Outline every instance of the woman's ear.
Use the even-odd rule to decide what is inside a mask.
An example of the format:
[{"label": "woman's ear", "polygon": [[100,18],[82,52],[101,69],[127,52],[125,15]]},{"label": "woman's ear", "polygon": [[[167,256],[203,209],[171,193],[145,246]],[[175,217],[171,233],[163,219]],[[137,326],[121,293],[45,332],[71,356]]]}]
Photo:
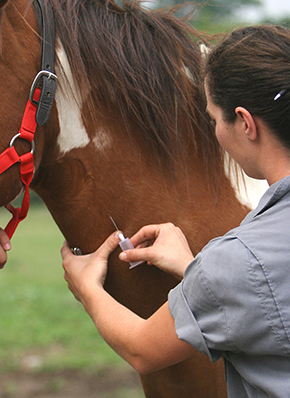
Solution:
[{"label": "woman's ear", "polygon": [[237,118],[236,122],[240,124],[243,131],[246,135],[251,141],[255,141],[257,139],[258,135],[258,129],[254,118],[250,112],[246,109],[240,106],[235,109],[235,112],[237,116]]}]

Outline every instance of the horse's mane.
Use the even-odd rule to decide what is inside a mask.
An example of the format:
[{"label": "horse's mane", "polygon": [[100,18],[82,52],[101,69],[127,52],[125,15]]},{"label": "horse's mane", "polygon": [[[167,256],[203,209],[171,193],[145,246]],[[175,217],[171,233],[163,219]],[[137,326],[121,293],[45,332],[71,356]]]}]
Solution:
[{"label": "horse's mane", "polygon": [[83,93],[90,93],[91,105],[99,113],[120,112],[127,125],[128,132],[132,135],[137,133],[130,130],[130,125],[138,126],[142,133],[145,143],[149,142],[158,154],[163,154],[166,160],[178,159],[188,142],[188,136],[192,139],[196,148],[202,151],[206,162],[220,164],[221,156],[220,150],[212,129],[205,113],[205,101],[202,86],[201,70],[202,56],[195,39],[201,36],[185,21],[174,16],[175,9],[157,10],[145,10],[136,2],[125,2],[122,9],[112,0],[45,0],[52,5],[55,13],[57,34],[64,47],[77,83]]}]

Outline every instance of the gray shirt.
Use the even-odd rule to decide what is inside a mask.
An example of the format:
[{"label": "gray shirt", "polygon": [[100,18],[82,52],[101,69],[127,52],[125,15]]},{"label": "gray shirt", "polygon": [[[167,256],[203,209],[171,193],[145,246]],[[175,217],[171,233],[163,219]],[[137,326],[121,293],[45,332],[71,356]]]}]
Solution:
[{"label": "gray shirt", "polygon": [[169,293],[169,308],[174,319],[178,337],[205,354],[213,361],[223,357],[225,362],[226,379],[228,384],[228,395],[232,398],[240,398],[249,397],[254,398],[275,397],[279,398],[290,397],[290,177],[286,177],[270,187],[261,199],[257,208],[248,214],[240,226],[222,237],[211,240],[187,268],[183,281]]}]

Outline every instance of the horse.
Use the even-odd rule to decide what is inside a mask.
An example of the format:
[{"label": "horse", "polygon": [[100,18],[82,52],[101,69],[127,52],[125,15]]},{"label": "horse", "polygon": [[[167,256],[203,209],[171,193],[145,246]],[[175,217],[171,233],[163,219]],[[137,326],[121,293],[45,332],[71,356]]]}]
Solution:
[{"label": "horse", "polygon": [[[171,221],[183,230],[195,255],[213,237],[223,234],[240,223],[249,210],[238,198],[224,167],[224,154],[219,146],[207,114],[201,76],[203,55],[197,42],[202,36],[185,21],[177,18],[173,8],[160,11],[143,9],[138,3],[127,3],[120,7],[111,0],[44,0],[44,10],[51,7],[54,14],[56,38],[56,72],[58,83],[48,122],[37,127],[34,139],[34,172],[30,187],[41,197],[70,246],[79,248],[83,254],[93,252],[114,229],[110,215],[126,236],[130,236],[145,224]],[[23,139],[12,139],[18,131],[32,82],[40,67],[42,35],[34,0],[0,0],[1,46],[0,71],[1,76],[0,151],[4,151],[10,143],[20,155],[32,151],[31,144]],[[211,363],[207,357],[196,351],[192,358],[166,369],[140,377],[146,398],[227,397],[222,361]],[[119,262],[117,249],[109,258],[109,267],[105,288],[117,300],[146,319],[166,301],[168,292],[178,283],[174,278],[145,263],[130,270],[127,264]],[[15,163],[0,175],[0,206],[5,206],[23,191],[23,184],[20,179],[19,163]]]}]

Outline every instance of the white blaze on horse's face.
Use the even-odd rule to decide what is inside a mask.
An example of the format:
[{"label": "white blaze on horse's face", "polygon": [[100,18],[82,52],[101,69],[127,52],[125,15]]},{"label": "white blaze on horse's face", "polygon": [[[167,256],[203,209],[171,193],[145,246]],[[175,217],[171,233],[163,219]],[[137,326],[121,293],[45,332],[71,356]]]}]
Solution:
[{"label": "white blaze on horse's face", "polygon": [[70,66],[65,52],[62,45],[59,40],[57,47],[57,54],[62,67],[62,68],[56,67],[56,71],[59,78],[60,87],[56,91],[55,99],[58,111],[60,129],[60,133],[58,137],[58,143],[61,153],[66,153],[75,148],[85,147],[90,141],[89,137],[83,123],[81,114],[82,102],[81,96],[75,85]]},{"label": "white blaze on horse's face", "polygon": [[[56,92],[55,98],[58,111],[60,130],[57,142],[61,153],[64,154],[76,148],[82,148],[86,146],[90,143],[90,139],[83,123],[81,112],[83,101],[81,94],[75,84],[70,66],[64,49],[60,41],[58,39],[57,52],[58,58],[61,64],[61,68],[56,67],[56,71],[59,78],[59,86]],[[105,129],[99,129],[92,141],[96,149],[100,151],[111,145],[111,136]]]}]

